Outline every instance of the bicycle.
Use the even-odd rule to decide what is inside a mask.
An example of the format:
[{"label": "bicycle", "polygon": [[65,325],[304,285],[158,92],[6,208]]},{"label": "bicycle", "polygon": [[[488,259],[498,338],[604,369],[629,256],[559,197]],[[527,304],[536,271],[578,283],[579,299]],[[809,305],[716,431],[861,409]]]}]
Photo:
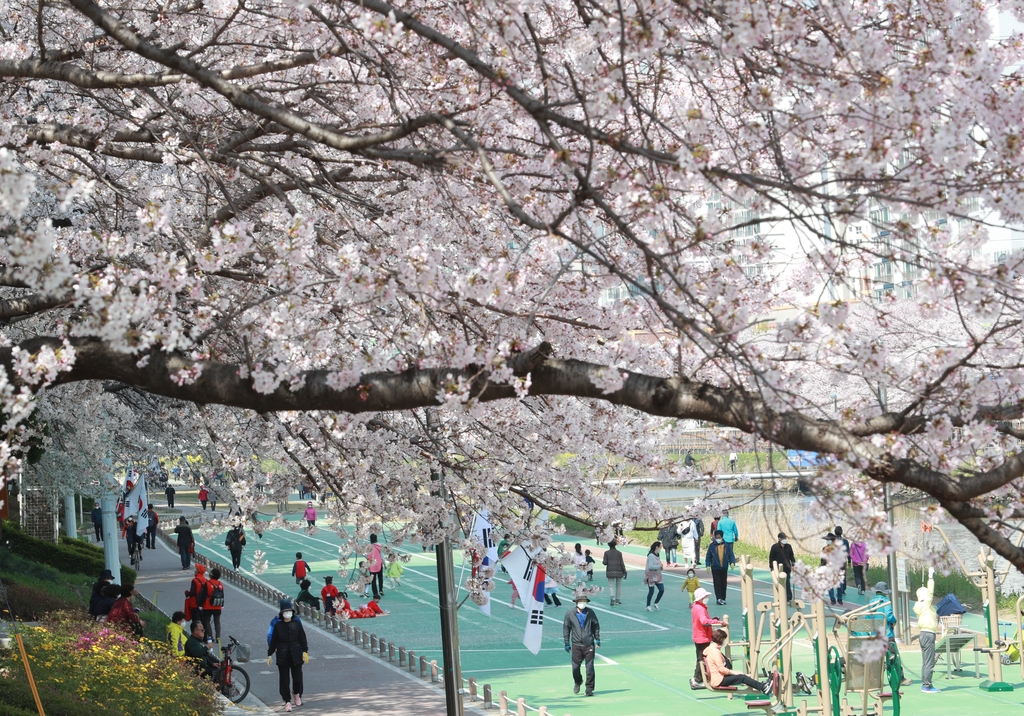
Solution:
[{"label": "bicycle", "polygon": [[[231,653],[237,649],[241,652],[247,651],[248,647],[239,643],[234,637],[229,636],[229,644],[223,648],[223,657],[220,664],[214,671],[212,675],[212,680],[217,690],[233,703],[239,703],[246,697],[250,689],[250,682],[248,674],[241,668],[235,665]],[[244,658],[240,661],[247,661],[249,658]]]},{"label": "bicycle", "polygon": [[142,552],[142,542],[135,541],[129,544],[129,549],[130,563],[132,567],[136,572],[140,571],[142,559],[143,559]]}]

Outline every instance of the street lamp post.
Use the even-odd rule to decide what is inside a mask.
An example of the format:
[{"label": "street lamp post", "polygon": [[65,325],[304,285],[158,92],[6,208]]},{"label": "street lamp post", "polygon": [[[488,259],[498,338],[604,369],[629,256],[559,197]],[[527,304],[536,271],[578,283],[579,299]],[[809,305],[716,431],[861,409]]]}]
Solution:
[{"label": "street lamp post", "polygon": [[[900,616],[902,605],[900,601],[897,581],[898,577],[896,553],[890,552],[887,558],[888,562],[888,567],[890,594],[890,602],[896,622],[894,629],[897,642],[906,643],[903,632]],[[891,534],[894,529],[894,514],[890,484],[887,482],[883,484],[884,505]],[[887,391],[885,387],[880,385],[878,389],[879,402],[883,412],[887,412]]]}]

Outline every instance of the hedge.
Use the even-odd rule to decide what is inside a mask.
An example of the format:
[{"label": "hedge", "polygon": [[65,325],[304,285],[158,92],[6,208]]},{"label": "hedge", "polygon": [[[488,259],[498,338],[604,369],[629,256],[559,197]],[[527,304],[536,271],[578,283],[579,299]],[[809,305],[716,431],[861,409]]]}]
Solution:
[{"label": "hedge", "polygon": [[[95,577],[106,567],[102,550],[98,548],[84,549],[90,547],[79,540],[67,540],[61,543],[55,544],[31,537],[21,530],[19,526],[11,521],[3,521],[3,539],[14,553],[36,562],[45,564],[68,574],[86,574]],[[121,566],[120,577],[122,584],[134,584],[136,580],[136,572],[129,567]],[[68,542],[78,542],[78,544],[68,544]]]},{"label": "hedge", "polygon": [[[109,716],[109,712],[102,706],[78,700],[61,692],[59,687],[44,683],[36,683],[47,714],[58,714],[62,716]],[[7,677],[0,680],[0,716],[39,716],[30,687],[25,680]]]}]

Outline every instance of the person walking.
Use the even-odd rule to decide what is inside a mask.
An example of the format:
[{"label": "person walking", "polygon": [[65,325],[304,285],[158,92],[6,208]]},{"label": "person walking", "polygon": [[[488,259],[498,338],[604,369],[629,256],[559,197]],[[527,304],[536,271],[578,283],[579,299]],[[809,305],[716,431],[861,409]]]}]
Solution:
[{"label": "person walking", "polygon": [[621,605],[621,590],[622,582],[627,576],[622,553],[617,550],[617,544],[616,540],[611,540],[604,554],[602,562],[606,569],[605,575],[608,581],[610,600],[610,606]]},{"label": "person walking", "polygon": [[787,536],[783,531],[778,534],[778,541],[772,545],[769,554],[769,565],[770,569],[777,568],[786,575],[786,581],[787,601],[792,603],[794,598],[791,581],[792,568],[795,561],[795,556],[791,545],[789,545]]},{"label": "person walking", "polygon": [[240,566],[243,548],[247,542],[242,524],[237,524],[228,532],[225,543],[228,548],[232,559],[232,568],[238,570]]},{"label": "person walking", "polygon": [[679,525],[679,534],[680,542],[679,549],[682,553],[683,559],[683,566],[688,569],[694,567],[696,563],[696,556],[698,553],[695,549],[695,545],[699,543],[699,538],[693,539],[696,532],[696,527],[693,520],[686,520]]},{"label": "person walking", "polygon": [[383,597],[384,593],[383,585],[384,569],[384,564],[378,539],[376,533],[371,533],[369,537],[371,547],[367,555],[368,567],[371,577],[371,586],[374,600],[378,600]]},{"label": "person walking", "polygon": [[851,547],[850,543],[843,535],[843,528],[840,526],[835,526],[834,531],[836,538],[836,545],[841,547],[844,551],[844,556],[841,579],[837,587],[837,595],[838,603],[842,606],[847,586],[847,566],[852,563],[850,552]]},{"label": "person walking", "polygon": [[168,483],[164,491],[167,503],[168,508],[174,508],[175,496],[176,490],[172,485]]},{"label": "person walking", "polygon": [[[664,592],[663,576],[662,572],[663,566],[660,555],[661,543],[656,540],[651,546],[648,554],[646,558],[644,584],[648,585],[647,605],[646,610],[651,611],[660,610],[658,604],[663,596]],[[656,588],[658,593],[653,605],[651,601]]]},{"label": "person walking", "polygon": [[728,574],[728,569],[737,561],[733,552],[732,544],[725,542],[722,530],[716,530],[714,542],[709,546],[706,556],[705,565],[711,572],[717,605],[726,605],[726,594]]},{"label": "person walking", "polygon": [[270,665],[276,653],[279,676],[279,692],[285,704],[285,712],[292,712],[293,706],[302,706],[303,684],[302,666],[309,661],[307,638],[302,623],[294,618],[294,606],[292,600],[287,598],[280,601],[279,620],[273,625],[268,648],[267,664]]},{"label": "person walking", "polygon": [[[845,567],[847,555],[842,554],[843,568],[841,572],[843,581],[827,591],[831,605],[843,605],[842,591],[841,590],[845,585]],[[826,544],[821,551],[821,558],[820,562],[821,566],[825,566],[828,562],[829,557],[835,549],[841,549],[841,546],[836,544],[836,535],[830,531],[824,538]]]},{"label": "person walking", "polygon": [[301,583],[311,571],[309,564],[304,560],[301,552],[296,552],[296,560],[293,565],[292,575],[295,579],[297,584],[301,585]]},{"label": "person walking", "polygon": [[225,601],[225,585],[220,581],[221,573],[219,568],[213,568],[206,583],[205,598],[202,615],[202,619],[206,633],[210,637],[214,636],[219,645],[221,641],[221,616]]},{"label": "person walking", "polygon": [[158,514],[154,511],[152,503],[150,503],[143,517],[148,520],[145,538],[147,549],[155,549],[155,545],[157,530],[159,519]]},{"label": "person walking", "polygon": [[704,688],[704,676],[700,665],[705,651],[712,641],[714,627],[723,623],[716,618],[712,618],[708,613],[707,602],[711,594],[702,588],[698,588],[693,596],[695,600],[691,610],[691,631],[696,653],[696,664],[694,674],[690,681],[690,687],[694,690]]},{"label": "person walking", "polygon": [[203,621],[203,610],[205,606],[207,597],[206,592],[206,585],[208,580],[206,576],[206,566],[198,563],[195,567],[195,572],[190,583],[189,589],[185,591],[185,597],[184,612],[187,620],[194,621]]},{"label": "person walking", "polygon": [[198,494],[198,498],[201,503],[203,512],[206,510],[209,496],[209,491],[205,485],[200,487]]},{"label": "person walking", "polygon": [[398,559],[396,554],[391,554],[388,559],[388,565],[386,569],[386,576],[388,577],[390,588],[394,590],[398,589],[401,585],[401,578],[404,572],[404,567]]},{"label": "person walking", "polygon": [[659,531],[658,539],[662,544],[662,546],[665,551],[665,565],[671,567],[678,566],[676,550],[680,539],[677,524],[671,524]]},{"label": "person walking", "polygon": [[729,510],[725,509],[716,529],[722,532],[724,541],[732,547],[738,539],[738,528],[736,523],[729,515]]},{"label": "person walking", "polygon": [[[209,499],[211,512],[216,511],[216,507],[217,503],[218,495],[217,489],[211,485],[208,489],[208,497]],[[222,479],[217,481],[221,484],[223,483]]]},{"label": "person walking", "polygon": [[317,512],[312,501],[308,501],[304,514],[304,518],[306,521],[308,527],[315,527],[315,523],[317,518]]},{"label": "person walking", "polygon": [[187,570],[190,568],[191,556],[194,550],[194,537],[191,529],[185,517],[181,516],[179,519],[179,523],[174,530],[177,536],[176,541],[182,565],[182,570]]},{"label": "person walking", "polygon": [[574,682],[574,693],[578,694],[584,682],[580,666],[585,663],[586,669],[585,696],[593,696],[595,687],[595,676],[594,661],[596,649],[600,647],[600,626],[595,612],[587,607],[590,599],[580,594],[575,600],[576,610],[566,613],[563,623],[563,638],[565,651],[571,654],[572,674]]},{"label": "person walking", "polygon": [[738,454],[732,451],[729,455],[729,462],[730,472],[735,473],[736,471],[738,460]]},{"label": "person walking", "polygon": [[91,520],[94,528],[96,541],[99,542],[103,541],[102,526],[102,508],[97,502],[91,512]]},{"label": "person walking", "polygon": [[333,576],[328,575],[324,577],[325,585],[321,590],[321,598],[323,602],[325,614],[337,614],[337,604],[339,593],[337,587],[333,585]]},{"label": "person walking", "polygon": [[586,557],[583,551],[581,543],[575,543],[573,558],[577,581],[581,582],[586,580]]},{"label": "person walking", "polygon": [[773,685],[773,679],[769,678],[764,682],[759,682],[744,673],[733,670],[728,664],[721,648],[729,636],[724,629],[715,629],[712,633],[712,642],[705,649],[703,656],[708,669],[708,674],[711,688],[730,687],[741,685],[769,694]]},{"label": "person walking", "polygon": [[936,609],[933,604],[934,594],[934,568],[929,568],[928,583],[917,590],[917,601],[913,608],[918,618],[922,664],[922,685],[921,692],[926,693],[940,693],[939,689],[935,688],[932,683],[932,676],[936,660],[935,641],[939,623]]},{"label": "person walking", "polygon": [[864,595],[866,590],[865,571],[867,564],[867,550],[866,543],[862,541],[855,541],[850,544],[850,560],[853,566],[855,585],[858,590],[858,595]]},{"label": "person walking", "polygon": [[694,548],[694,566],[696,565],[701,553],[702,540],[705,533],[705,526],[701,517],[695,517],[692,521],[695,528],[696,532],[690,534],[693,538]]}]

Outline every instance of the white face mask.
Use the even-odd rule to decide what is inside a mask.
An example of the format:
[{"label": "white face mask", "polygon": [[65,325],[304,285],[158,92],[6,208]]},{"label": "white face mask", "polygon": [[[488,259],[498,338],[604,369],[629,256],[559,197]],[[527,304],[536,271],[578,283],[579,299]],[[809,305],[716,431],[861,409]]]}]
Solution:
[{"label": "white face mask", "polygon": [[587,603],[585,602],[577,602],[576,605],[577,609],[581,611],[585,609]]},{"label": "white face mask", "polygon": [[721,544],[724,543],[724,539],[719,539],[715,538],[717,539],[715,540],[717,544]]},{"label": "white face mask", "polygon": [[786,540],[780,540],[780,544],[785,545],[789,544],[788,543],[788,541]]},{"label": "white face mask", "polygon": [[286,611],[282,612],[282,618],[286,621],[290,620],[293,616],[293,612],[291,611]]}]

